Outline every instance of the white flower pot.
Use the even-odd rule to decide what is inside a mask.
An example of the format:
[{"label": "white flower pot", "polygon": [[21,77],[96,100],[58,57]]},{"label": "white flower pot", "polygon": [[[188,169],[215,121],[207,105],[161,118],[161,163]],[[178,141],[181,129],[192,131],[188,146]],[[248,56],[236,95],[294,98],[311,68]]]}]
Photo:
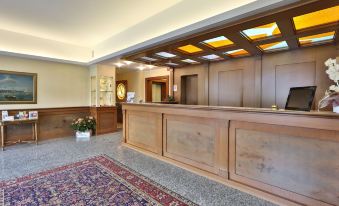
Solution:
[{"label": "white flower pot", "polygon": [[76,131],[76,140],[79,141],[89,141],[91,136],[91,130],[88,130],[84,132],[78,131]]}]

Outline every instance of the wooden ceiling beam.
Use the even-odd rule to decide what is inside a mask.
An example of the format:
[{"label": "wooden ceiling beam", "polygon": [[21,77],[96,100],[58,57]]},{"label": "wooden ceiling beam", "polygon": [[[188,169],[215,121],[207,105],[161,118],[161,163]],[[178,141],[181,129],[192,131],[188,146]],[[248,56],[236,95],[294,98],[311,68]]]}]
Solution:
[{"label": "wooden ceiling beam", "polygon": [[261,51],[255,46],[252,44],[244,37],[239,33],[230,33],[226,35],[228,36],[227,37],[238,46],[253,55],[261,55]]},{"label": "wooden ceiling beam", "polygon": [[292,20],[288,18],[282,18],[276,21],[276,22],[281,32],[282,37],[285,39],[290,49],[295,49],[299,48],[299,44],[296,38],[290,38],[294,36],[295,36],[294,25],[292,22]]}]

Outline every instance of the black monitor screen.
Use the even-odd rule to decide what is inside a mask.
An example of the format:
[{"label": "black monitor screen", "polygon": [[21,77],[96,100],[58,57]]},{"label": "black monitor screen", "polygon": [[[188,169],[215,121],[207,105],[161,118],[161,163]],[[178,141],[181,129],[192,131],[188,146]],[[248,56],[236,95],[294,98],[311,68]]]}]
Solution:
[{"label": "black monitor screen", "polygon": [[290,90],[286,104],[285,109],[293,110],[310,111],[312,106],[312,103],[314,98],[316,87],[317,86],[310,86],[308,87],[298,87],[290,88]]}]

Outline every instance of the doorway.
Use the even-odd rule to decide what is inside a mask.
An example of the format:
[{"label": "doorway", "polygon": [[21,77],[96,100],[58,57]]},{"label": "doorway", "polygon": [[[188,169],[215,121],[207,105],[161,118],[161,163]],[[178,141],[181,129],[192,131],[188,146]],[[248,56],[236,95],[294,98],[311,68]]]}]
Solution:
[{"label": "doorway", "polygon": [[182,104],[193,105],[197,105],[198,103],[198,75],[189,75],[187,76],[182,76],[181,79],[181,102]]},{"label": "doorway", "polygon": [[146,102],[151,103],[151,102],[155,103],[157,102],[161,102],[165,101],[168,95],[169,91],[169,76],[157,76],[159,77],[154,77],[146,78],[145,81],[145,96]]}]

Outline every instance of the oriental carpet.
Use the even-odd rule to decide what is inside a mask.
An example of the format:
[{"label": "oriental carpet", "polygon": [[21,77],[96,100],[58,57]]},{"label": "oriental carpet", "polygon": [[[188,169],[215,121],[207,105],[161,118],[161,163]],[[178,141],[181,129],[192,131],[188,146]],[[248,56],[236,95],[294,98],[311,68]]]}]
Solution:
[{"label": "oriental carpet", "polygon": [[91,205],[99,205],[139,206],[157,205],[174,206],[197,205],[192,202],[158,184],[116,161],[104,155],[100,155],[92,158],[45,171],[10,180],[0,182],[0,205]]}]

